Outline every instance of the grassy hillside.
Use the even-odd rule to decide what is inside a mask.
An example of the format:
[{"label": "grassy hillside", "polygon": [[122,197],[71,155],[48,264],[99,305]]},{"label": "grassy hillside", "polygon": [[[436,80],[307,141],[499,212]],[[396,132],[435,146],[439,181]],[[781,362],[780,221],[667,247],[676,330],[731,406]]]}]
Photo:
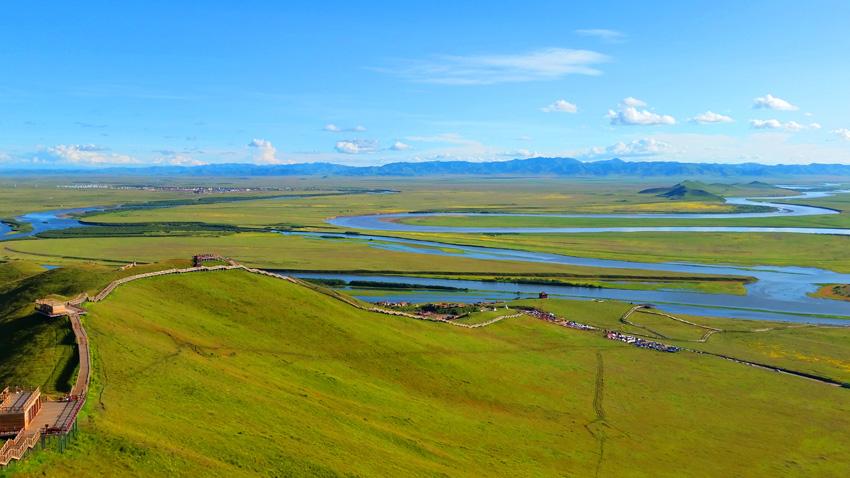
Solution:
[{"label": "grassy hillside", "polygon": [[690,197],[695,199],[699,198],[703,200],[722,200],[722,196],[795,196],[796,191],[777,187],[761,181],[754,181],[747,183],[708,183],[692,180],[686,180],[669,187],[659,187],[651,188],[640,191],[641,194],[652,194],[670,199],[685,199]]},{"label": "grassy hillside", "polygon": [[721,196],[708,191],[708,185],[694,181],[685,181],[671,187],[665,188],[651,188],[640,191],[641,194],[653,194],[658,197],[674,200],[707,201],[724,201]]},{"label": "grassy hillside", "polygon": [[66,318],[50,319],[35,313],[34,304],[35,300],[51,295],[71,297],[83,292],[95,292],[117,277],[155,269],[170,267],[181,262],[158,264],[122,271],[113,267],[79,264],[48,271],[35,264],[17,261],[0,264],[0,385],[39,387],[47,393],[64,393],[70,390],[74,377],[77,362],[75,341]]},{"label": "grassy hillside", "polygon": [[[283,281],[233,271],[161,277],[125,285],[106,301],[91,306],[86,321],[95,354],[94,387],[82,421],[82,436],[66,454],[39,453],[16,470],[20,476],[348,476],[844,476],[850,473],[850,399],[844,390],[707,357],[646,351],[528,318],[508,319],[488,328],[473,330],[361,312],[312,290]],[[614,322],[627,305],[609,302],[594,308],[594,315]]]},{"label": "grassy hillside", "polygon": [[11,261],[7,262],[0,262],[0,290],[4,290],[9,287],[13,286],[15,282],[40,273],[45,271],[45,268],[35,263],[23,261]]}]

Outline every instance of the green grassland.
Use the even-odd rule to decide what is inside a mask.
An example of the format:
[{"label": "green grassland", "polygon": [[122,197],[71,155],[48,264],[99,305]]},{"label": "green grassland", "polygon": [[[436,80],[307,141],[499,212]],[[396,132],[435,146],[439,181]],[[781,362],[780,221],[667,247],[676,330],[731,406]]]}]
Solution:
[{"label": "green grassland", "polygon": [[[66,453],[40,452],[15,468],[16,476],[428,476],[846,476],[850,471],[850,402],[847,391],[706,356],[651,352],[525,317],[474,330],[362,312],[302,286],[242,272],[217,272],[155,278],[122,286],[108,300],[91,306],[85,321],[94,351],[94,384],[81,423],[81,436]],[[614,323],[627,306],[620,303],[549,301],[544,305]]]},{"label": "green grassland", "polygon": [[[809,205],[838,210],[840,214],[834,214],[794,217],[740,218],[668,219],[643,218],[637,219],[609,218],[574,218],[552,217],[516,216],[438,216],[401,218],[398,222],[409,224],[427,226],[474,227],[609,227],[672,226],[742,226],[850,228],[850,194],[845,193],[830,197],[800,200],[788,199],[777,202],[781,203]],[[690,212],[700,212],[697,208]]]},{"label": "green grassland", "polygon": [[82,190],[57,188],[55,184],[45,184],[37,187],[31,184],[26,186],[16,187],[0,187],[0,217],[11,217],[35,211],[100,206],[109,206],[118,204],[141,203],[159,199],[171,199],[191,197],[190,193],[178,193],[138,190],[123,190],[101,189]]},{"label": "green grassland", "polygon": [[[112,280],[123,276],[182,264],[178,261],[120,271],[112,267],[79,264],[47,271],[31,263],[15,261],[0,264],[0,365],[0,384],[34,387],[39,386],[48,394],[67,392],[71,389],[77,359],[74,339],[67,318],[50,319],[35,313],[34,306],[35,300],[52,295],[70,298],[82,292],[95,292]],[[23,367],[15,363],[24,359]]]},{"label": "green grassland", "polygon": [[67,239],[45,239],[5,242],[0,245],[0,256],[57,264],[71,264],[90,261],[115,264],[132,262],[155,263],[173,257],[189,257],[199,252],[212,251],[224,256],[237,258],[244,264],[257,267],[289,270],[378,272],[404,274],[447,276],[487,280],[518,280],[617,288],[642,289],[677,288],[709,293],[744,293],[743,277],[736,278],[646,271],[609,269],[552,264],[485,260],[463,257],[451,257],[378,249],[370,246],[369,241],[354,237],[342,240],[329,240],[316,237],[289,236],[273,233],[237,233],[220,235],[186,235],[159,237],[102,237]]},{"label": "green grassland", "polygon": [[[288,178],[268,184],[260,179],[246,183],[242,180],[227,178],[198,178],[190,181],[151,177],[136,178],[118,177],[105,177],[82,181],[86,183],[95,182],[112,188],[75,189],[67,187],[72,181],[64,181],[58,178],[36,179],[26,179],[12,178],[0,179],[0,218],[11,218],[26,213],[46,210],[88,207],[105,207],[126,206],[131,210],[204,204],[232,203],[247,200],[286,196],[294,197],[357,193],[363,189],[352,185],[338,186],[331,184],[323,185],[321,181],[306,182]],[[155,189],[160,186],[173,187],[201,187],[246,187],[253,190],[226,192],[207,192],[200,194],[187,190]],[[141,185],[152,185],[146,189],[136,188]],[[122,188],[126,185],[137,187]],[[263,190],[258,187],[273,188]]]},{"label": "green grassland", "polygon": [[[553,213],[670,212],[703,212],[702,207],[712,207],[717,204],[672,201],[636,192],[650,183],[549,180],[513,182],[447,180],[436,186],[433,182],[398,180],[392,184],[404,191],[398,194],[262,200],[145,210],[132,210],[93,215],[88,220],[112,224],[164,222],[189,222],[259,228],[278,227],[314,230],[340,230],[324,222],[329,218],[344,215],[408,211],[473,211]],[[844,252],[847,237],[756,233],[600,233],[564,234],[445,234],[392,232],[384,234],[453,243],[491,246],[595,257],[657,262],[670,260],[717,263],[815,266],[840,271],[850,271],[850,260]],[[745,225],[819,227],[850,227],[850,212],[839,214],[802,217],[678,220],[644,219],[638,220],[577,218],[505,217],[446,217],[405,219],[415,223],[472,226],[554,226]],[[827,198],[811,199],[804,203],[850,211],[850,193]]]},{"label": "green grassland", "polygon": [[480,274],[458,273],[450,274],[428,273],[420,273],[416,276],[426,277],[501,282],[508,282],[540,285],[544,289],[549,285],[559,285],[594,288],[611,288],[635,290],[686,290],[707,293],[717,293],[739,295],[746,295],[745,285],[750,280],[746,278],[732,278],[716,277],[716,281],[705,278],[680,276],[657,277],[653,278],[647,270],[647,276],[627,275],[617,276],[609,271],[600,274],[596,277],[576,275],[538,274]]},{"label": "green grassland", "polygon": [[518,310],[508,308],[507,310],[502,304],[498,304],[495,311],[491,310],[478,311],[470,313],[453,321],[466,324],[478,324],[502,317],[512,315],[518,313]]},{"label": "green grassland", "polygon": [[[335,229],[325,221],[333,217],[351,215],[422,211],[593,214],[638,213],[696,213],[731,212],[751,209],[709,201],[672,200],[639,193],[641,183],[596,183],[592,186],[567,180],[544,180],[536,190],[526,185],[501,185],[495,195],[492,182],[463,183],[463,189],[456,183],[449,181],[431,184],[430,189],[421,183],[410,183],[403,180],[396,185],[403,191],[397,194],[268,199],[234,203],[222,203],[182,206],[165,209],[141,209],[92,214],[86,220],[98,223],[123,224],[166,222],[198,222],[248,227],[286,227]],[[401,221],[409,224],[481,227],[569,227],[710,225],[742,225],[820,227],[850,227],[850,214],[798,217],[709,219],[649,219],[463,216],[455,217],[423,217],[406,218]],[[834,197],[802,200],[782,200],[791,203],[802,203],[849,211],[850,194],[841,194]]]},{"label": "green grassland", "polygon": [[458,244],[535,251],[607,259],[616,259],[643,262],[683,261],[713,264],[808,266],[843,272],[850,272],[850,257],[845,252],[850,240],[847,236],[770,233],[704,233],[678,232],[642,232],[636,233],[528,234],[399,233],[392,233],[400,237]]},{"label": "green grassland", "polygon": [[225,203],[185,206],[166,209],[129,210],[90,215],[87,220],[99,223],[201,222],[242,226],[276,226],[329,228],[325,221],[332,217],[348,215],[415,211],[534,212],[614,213],[619,212],[729,212],[737,209],[733,206],[708,202],[684,201],[671,201],[650,195],[639,194],[636,185],[585,183],[542,179],[529,181],[525,184],[496,184],[491,181],[465,182],[451,180],[427,183],[403,180],[392,183],[403,192],[396,194],[260,200],[243,203]]},{"label": "green grassland", "polygon": [[701,343],[694,342],[702,337],[707,329],[644,313],[633,314],[628,320],[651,330],[622,324],[620,318],[627,307],[616,301],[595,302],[594,301],[544,300],[527,300],[515,302],[516,305],[532,306],[549,310],[569,319],[607,329],[616,330],[657,339],[669,343],[704,351],[723,354],[759,363],[769,364],[827,377],[850,383],[850,350],[847,346],[850,341],[850,328],[739,320],[711,317],[697,317],[684,315],[676,317],[704,326],[722,330]]},{"label": "green grassland", "polygon": [[201,251],[212,251],[223,256],[238,258],[243,264],[261,267],[294,270],[420,272],[449,272],[527,274],[543,273],[568,275],[573,274],[591,277],[653,277],[657,278],[700,277],[692,274],[660,273],[649,271],[608,269],[554,264],[486,260],[462,257],[438,256],[371,248],[367,240],[356,239],[334,240],[303,236],[289,236],[273,233],[242,233],[215,237],[177,237],[50,239],[3,242],[0,246],[0,252],[12,258],[47,261],[57,264],[75,263],[84,260],[126,263],[134,261],[152,263],[175,257],[189,257]]}]

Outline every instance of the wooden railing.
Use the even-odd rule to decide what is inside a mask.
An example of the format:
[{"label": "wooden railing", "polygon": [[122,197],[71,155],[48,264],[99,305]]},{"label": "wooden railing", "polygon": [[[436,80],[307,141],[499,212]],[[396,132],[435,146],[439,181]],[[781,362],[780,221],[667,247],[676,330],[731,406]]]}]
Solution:
[{"label": "wooden railing", "polygon": [[19,460],[25,455],[27,451],[35,447],[41,437],[41,430],[29,431],[21,430],[15,438],[6,441],[0,450],[0,466],[6,466],[13,460]]}]

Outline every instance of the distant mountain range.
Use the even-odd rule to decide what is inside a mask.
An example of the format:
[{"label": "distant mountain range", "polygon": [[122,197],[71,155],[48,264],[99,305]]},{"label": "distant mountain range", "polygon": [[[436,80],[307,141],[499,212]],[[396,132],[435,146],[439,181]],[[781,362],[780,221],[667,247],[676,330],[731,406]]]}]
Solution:
[{"label": "distant mountain range", "polygon": [[492,175],[515,176],[633,176],[642,177],[665,176],[739,176],[850,176],[850,165],[838,164],[782,165],[767,165],[755,163],[731,164],[635,161],[611,160],[584,162],[571,158],[537,158],[490,162],[446,161],[408,162],[391,163],[379,166],[350,166],[328,163],[303,163],[284,165],[264,165],[233,163],[185,167],[181,166],[121,167],[93,169],[57,170],[8,170],[0,174],[36,174],[45,175],[68,174],[162,175],[205,176],[399,176],[409,177],[441,175],[487,176]]}]

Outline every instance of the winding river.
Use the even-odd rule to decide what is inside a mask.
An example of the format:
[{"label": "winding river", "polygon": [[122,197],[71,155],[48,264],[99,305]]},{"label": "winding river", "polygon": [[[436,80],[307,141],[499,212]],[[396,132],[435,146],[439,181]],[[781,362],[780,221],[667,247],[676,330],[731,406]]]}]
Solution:
[{"label": "winding river", "polygon": [[[369,241],[373,247],[416,253],[450,255],[483,259],[554,263],[612,269],[637,269],[665,272],[751,276],[758,280],[748,285],[746,296],[663,290],[594,289],[564,286],[545,286],[442,279],[421,279],[423,285],[453,286],[478,291],[465,296],[480,299],[485,297],[502,298],[513,293],[529,295],[543,287],[549,295],[662,303],[671,312],[755,319],[820,323],[842,323],[842,319],[837,320],[828,316],[850,319],[850,303],[810,297],[809,293],[816,291],[821,283],[850,283],[850,275],[815,268],[758,266],[754,267],[721,266],[681,262],[655,263],[599,259],[503,249],[499,249],[375,236],[359,236]],[[737,213],[597,214],[427,213],[402,213],[338,217],[327,221],[335,226],[368,231],[450,233],[577,233],[600,232],[771,232],[817,234],[850,235],[850,229],[824,228],[735,226],[605,227],[472,227],[430,226],[401,223],[399,219],[432,216],[522,216],[580,218],[662,219],[755,218],[838,214],[835,210],[811,206],[787,204],[772,201],[787,199],[799,200],[819,198],[850,191],[801,191],[800,195],[777,198],[726,198],[727,205],[768,206],[775,210],[764,212]],[[387,294],[380,300],[411,300],[410,294]],[[412,283],[409,278],[372,277],[372,280]],[[351,280],[349,276],[324,274],[324,278]],[[374,296],[363,299],[375,300]]]},{"label": "winding river", "polygon": [[[288,232],[284,233],[311,236],[321,240],[348,240],[366,242],[370,247],[419,254],[431,254],[492,260],[554,263],[568,265],[618,269],[638,269],[647,271],[747,276],[757,278],[756,282],[747,285],[747,295],[711,294],[673,290],[592,289],[580,287],[493,282],[369,275],[368,280],[421,284],[423,288],[412,293],[400,292],[360,297],[366,300],[434,300],[473,301],[534,296],[542,287],[552,296],[603,300],[608,299],[655,303],[674,313],[766,320],[846,325],[850,315],[850,302],[813,298],[807,295],[825,283],[850,283],[850,275],[815,268],[766,266],[746,267],[678,262],[654,263],[601,259],[507,249],[460,245],[439,242],[357,234]],[[402,217],[421,217],[423,214],[388,214],[339,218],[328,221],[335,225],[355,229],[416,232],[509,232],[513,233],[556,232],[706,231],[713,232],[796,232],[850,235],[850,229],[804,228],[724,227],[550,228],[471,228],[410,225],[387,221]],[[772,206],[776,211],[738,214],[648,214],[626,215],[555,215],[556,217],[689,218],[805,216],[819,214],[836,214],[833,210],[815,207],[772,203],[761,199],[729,198],[729,204]],[[79,227],[83,225],[71,215],[101,208],[79,208],[25,214],[16,219],[32,224],[32,232],[9,234],[8,225],[0,226],[0,240],[24,238],[46,231]],[[298,273],[303,277],[315,277],[354,280],[365,276],[348,274],[316,274]],[[466,292],[428,291],[429,284],[470,289]],[[822,197],[842,191],[827,192],[806,192],[792,199]]]},{"label": "winding river", "polygon": [[455,233],[572,233],[632,232],[771,232],[817,234],[850,235],[850,229],[831,228],[777,227],[742,226],[663,226],[641,227],[477,227],[435,226],[408,224],[398,221],[409,218],[452,216],[457,217],[544,217],[567,218],[634,219],[710,219],[791,217],[839,214],[835,210],[813,206],[797,205],[772,202],[781,199],[792,199],[797,200],[819,198],[850,191],[806,191],[799,195],[779,198],[727,198],[726,203],[732,205],[761,206],[772,207],[773,211],[742,213],[667,213],[625,214],[545,214],[493,213],[403,213],[345,216],[330,219],[328,223],[340,227],[363,230],[378,231],[404,232]]},{"label": "winding river", "polygon": [[[423,290],[413,294],[393,292],[377,296],[372,295],[359,297],[367,301],[388,300],[449,300],[461,302],[474,302],[486,299],[507,299],[516,297],[516,292],[525,297],[534,296],[543,289],[552,296],[594,299],[614,299],[642,303],[647,302],[664,305],[665,310],[676,313],[750,319],[847,325],[846,319],[850,319],[850,302],[809,297],[808,293],[813,292],[823,283],[850,283],[850,275],[816,268],[767,266],[743,267],[728,265],[710,265],[681,262],[653,263],[589,258],[547,253],[463,245],[380,236],[315,233],[285,233],[338,241],[342,239],[366,242],[370,247],[402,252],[503,261],[535,262],[617,269],[639,269],[644,271],[747,276],[758,280],[746,285],[747,295],[715,294],[670,290],[633,290],[608,288],[596,289],[569,286],[535,285],[512,283],[354,274],[316,273],[292,273],[298,277],[373,281],[422,284]],[[426,291],[429,285],[468,288],[469,292],[448,294],[444,291]]]}]

